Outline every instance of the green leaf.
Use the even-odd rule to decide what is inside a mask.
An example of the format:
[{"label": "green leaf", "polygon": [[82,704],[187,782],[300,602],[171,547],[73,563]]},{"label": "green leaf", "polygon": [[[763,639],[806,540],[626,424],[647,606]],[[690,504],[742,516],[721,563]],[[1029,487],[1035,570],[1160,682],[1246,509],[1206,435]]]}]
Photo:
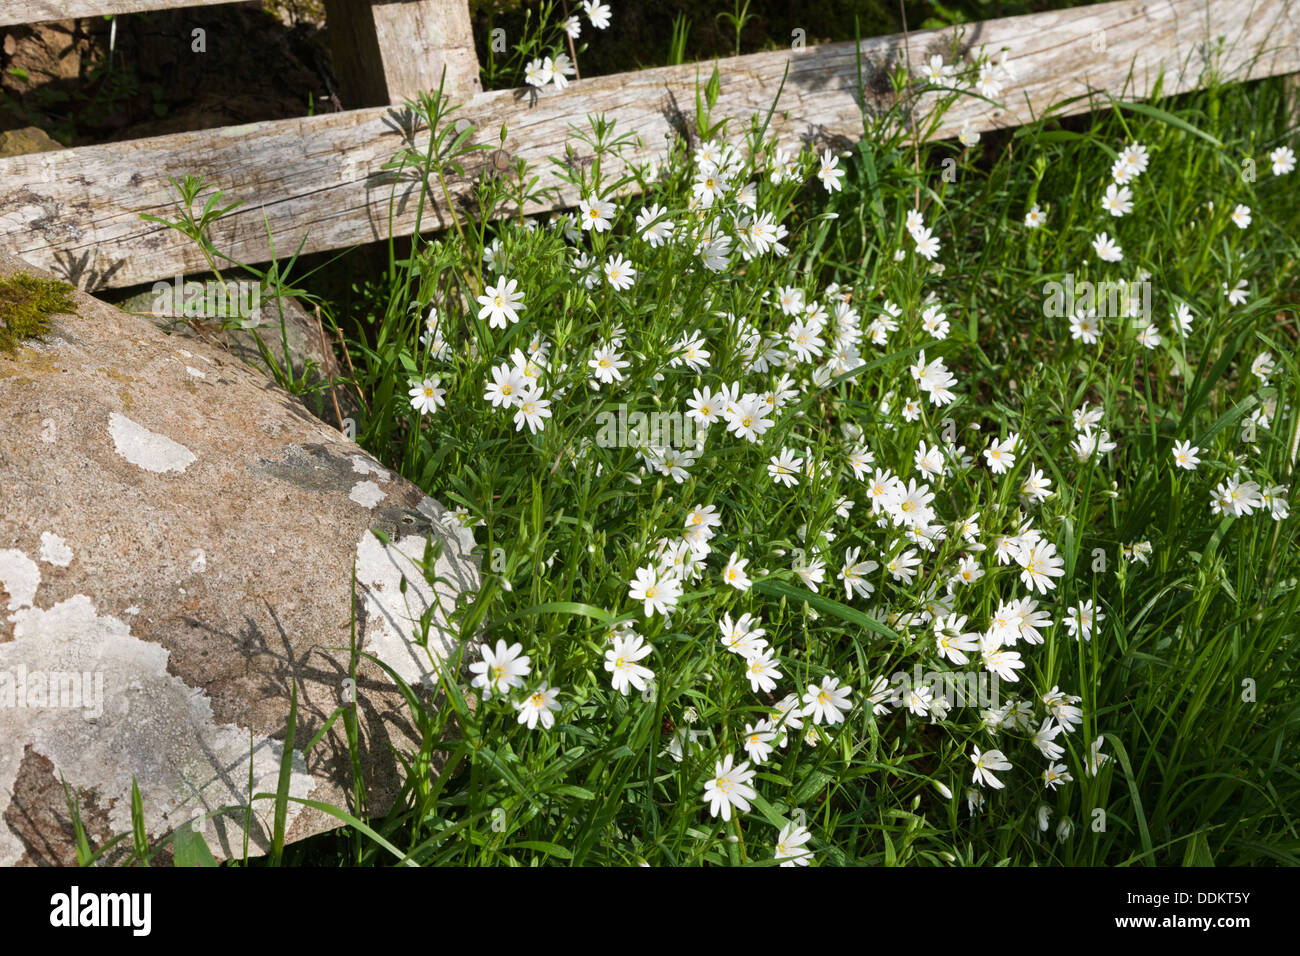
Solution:
[{"label": "green leaf", "polygon": [[1203,139],[1217,147],[1222,148],[1224,144],[1211,135],[1172,114],[1146,103],[1123,103],[1110,98],[1113,105],[1124,110],[1141,114],[1175,127]]},{"label": "green leaf", "polygon": [[806,602],[816,610],[830,614],[850,623],[885,637],[900,639],[900,635],[895,631],[858,610],[835,600],[793,585],[780,579],[770,578],[754,582],[753,589],[759,592],[796,601]]},{"label": "green leaf", "polygon": [[287,816],[287,806],[293,763],[297,708],[297,685],[294,681],[291,685],[291,694],[290,709],[280,765],[275,800],[272,849],[268,859],[269,865],[278,866],[283,854]]},{"label": "green leaf", "polygon": [[174,864],[178,867],[217,867],[217,863],[202,835],[193,831],[191,823],[187,822],[175,831],[173,838],[174,856]]},{"label": "green leaf", "polygon": [[544,853],[566,860],[572,859],[572,853],[563,847],[556,844],[543,841],[523,841],[507,845],[501,849],[508,850],[517,848],[532,850]]}]

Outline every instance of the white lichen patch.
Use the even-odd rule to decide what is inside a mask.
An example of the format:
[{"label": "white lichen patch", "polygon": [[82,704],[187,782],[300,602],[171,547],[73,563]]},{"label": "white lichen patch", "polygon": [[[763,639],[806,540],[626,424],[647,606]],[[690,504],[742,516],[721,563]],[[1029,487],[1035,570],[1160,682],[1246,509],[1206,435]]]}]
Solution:
[{"label": "white lichen patch", "polygon": [[154,473],[183,472],[197,457],[184,446],[163,435],[151,431],[118,413],[110,413],[109,431],[114,442],[117,453],[133,464]]},{"label": "white lichen patch", "polygon": [[72,549],[67,545],[66,540],[59,536],[50,532],[43,532],[41,536],[41,546],[38,556],[40,560],[52,565],[60,567],[67,567],[71,562],[74,556]]},{"label": "white lichen patch", "polygon": [[207,566],[206,557],[205,553],[203,549],[194,549],[189,552],[192,557],[189,570],[193,573],[201,573],[205,571]]},{"label": "white lichen patch", "polygon": [[198,369],[191,366],[186,366],[185,369],[186,373],[191,377],[201,379],[206,378],[206,373]]},{"label": "white lichen patch", "polygon": [[13,611],[33,605],[41,577],[38,565],[19,550],[0,550],[0,585],[11,596],[6,609]]},{"label": "white lichen patch", "polygon": [[391,479],[391,473],[381,465],[363,455],[352,455],[348,457],[352,463],[354,473],[365,475],[373,475],[379,477],[381,481],[387,481]]},{"label": "white lichen patch", "polygon": [[42,420],[42,424],[41,441],[47,443],[54,443],[57,438],[57,426],[53,419],[47,418]]},{"label": "white lichen patch", "polygon": [[386,496],[384,492],[375,482],[367,480],[359,482],[353,486],[349,495],[350,500],[367,508],[372,508],[379,504]]},{"label": "white lichen patch", "polygon": [[[26,746],[45,757],[74,790],[95,791],[115,834],[131,830],[131,781],[139,785],[146,829],[153,838],[200,814],[250,803],[250,758],[253,793],[275,792],[283,744],[236,725],[215,722],[209,697],[167,672],[168,650],[132,636],[129,625],[114,617],[98,615],[89,597],[78,595],[47,609],[31,607],[14,614],[14,639],[0,646],[0,689],[0,715],[6,731],[0,735],[0,817],[9,807]],[[242,812],[211,818],[206,829],[213,852],[220,858],[242,854]],[[290,796],[308,799],[316,786],[300,754],[294,753],[289,788]],[[266,830],[250,833],[250,845],[266,850],[274,811],[272,800],[253,802],[253,816]],[[23,857],[24,845],[8,827],[0,826],[0,865],[13,865]],[[56,688],[49,675],[91,676],[93,680],[70,680]],[[287,805],[290,823],[302,807],[292,801]]]},{"label": "white lichen patch", "polygon": [[[438,679],[432,659],[444,660],[456,650],[456,634],[448,623],[448,615],[454,606],[459,589],[466,587],[469,582],[457,582],[466,574],[445,555],[436,563],[435,576],[444,579],[431,587],[420,567],[428,541],[424,535],[412,534],[386,545],[368,530],[357,545],[356,576],[367,616],[365,635],[367,648],[411,685]],[[421,617],[432,605],[427,648],[420,646]]]}]

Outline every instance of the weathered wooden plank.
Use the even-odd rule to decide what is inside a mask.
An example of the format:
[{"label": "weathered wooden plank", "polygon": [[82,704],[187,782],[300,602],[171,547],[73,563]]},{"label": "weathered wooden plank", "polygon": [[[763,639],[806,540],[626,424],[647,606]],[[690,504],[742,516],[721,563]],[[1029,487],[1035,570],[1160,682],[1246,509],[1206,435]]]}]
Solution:
[{"label": "weathered wooden plank", "polygon": [[[212,233],[218,247],[243,262],[269,259],[268,226],[278,249],[331,250],[388,236],[390,196],[397,196],[391,227],[399,234],[410,234],[416,217],[412,183],[396,183],[379,169],[400,147],[404,136],[389,109],[366,109],[0,160],[0,244],[86,287],[121,286],[206,268],[198,250],[177,234],[141,221],[139,213],[174,216],[177,205],[167,177],[195,173],[247,205],[217,222]],[[1022,124],[1064,98],[1104,89],[1129,99],[1147,97],[1161,74],[1165,93],[1193,89],[1211,60],[1225,80],[1244,80],[1300,70],[1300,0],[1256,0],[1244,4],[1185,0],[1120,2],[968,25],[960,43],[965,55],[1005,52],[1012,76],[994,105],[969,96],[953,107],[936,135],[950,137],[966,122],[976,131]],[[858,65],[853,42],[750,55],[719,62],[721,92],[714,115],[746,118],[769,106],[785,69],[790,68],[772,127],[788,143],[809,136],[824,142],[847,142],[861,136],[860,102],[871,109],[889,102],[888,69],[905,49],[914,69],[932,52],[949,57],[954,32],[945,30],[865,40],[862,44],[864,96],[858,95]],[[547,159],[562,155],[571,124],[599,111],[642,140],[632,158],[642,161],[664,155],[667,140],[694,111],[696,82],[707,80],[710,65],[704,64],[642,71],[576,82],[562,93],[547,91],[531,106],[525,90],[484,92],[466,102],[460,115],[475,122],[481,141],[495,145],[502,123],[509,124],[508,153],[526,159],[549,185],[558,185]],[[450,224],[445,207],[426,212],[425,224]],[[472,182],[451,182],[456,197],[468,195]],[[561,189],[560,204],[571,205],[577,198]],[[1085,112],[1087,100],[1074,103],[1066,112]]]},{"label": "weathered wooden plank", "polygon": [[15,25],[107,15],[154,11],[173,8],[206,6],[234,2],[234,0],[5,0],[0,6],[0,27]]},{"label": "weathered wooden plank", "polygon": [[335,71],[338,76],[344,105],[348,108],[400,104],[419,91],[437,87],[446,68],[445,93],[461,100],[482,91],[467,0],[325,0]]}]

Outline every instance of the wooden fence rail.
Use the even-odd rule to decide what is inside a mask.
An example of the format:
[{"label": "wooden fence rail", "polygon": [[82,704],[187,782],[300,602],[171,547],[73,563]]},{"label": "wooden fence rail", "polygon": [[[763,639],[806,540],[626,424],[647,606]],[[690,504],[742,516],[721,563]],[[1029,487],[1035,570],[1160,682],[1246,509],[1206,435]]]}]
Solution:
[{"label": "wooden fence rail", "polygon": [[231,0],[5,0],[0,6],[0,27],[50,21],[153,11],[175,8],[207,6],[233,2]]},{"label": "wooden fence rail", "polygon": [[[219,220],[211,233],[219,249],[246,263],[267,261],[272,251],[338,249],[388,236],[390,227],[400,236],[414,229],[413,184],[396,183],[380,169],[400,149],[404,134],[392,108],[380,107],[0,159],[0,245],[87,288],[124,286],[206,269],[198,249],[176,232],[140,220],[140,213],[175,216],[177,195],[167,179],[196,173],[243,206]],[[1006,51],[1005,62],[1013,77],[999,96],[1000,106],[965,96],[948,112],[937,136],[952,137],[964,124],[978,131],[1025,124],[1066,98],[1102,91],[1130,100],[1148,98],[1160,77],[1164,94],[1194,90],[1211,67],[1225,80],[1242,81],[1300,70],[1300,0],[1156,0],[1147,3],[1126,1],[966,25],[961,42],[966,58]],[[745,121],[756,112],[766,112],[788,67],[789,72],[773,120],[774,130],[791,145],[805,138],[842,145],[861,137],[861,103],[875,109],[891,102],[886,70],[904,52],[915,70],[933,52],[949,57],[955,31],[941,29],[861,41],[865,89],[859,90],[857,50],[852,42],[735,57],[717,62],[722,87],[714,113]],[[602,113],[642,141],[630,159],[639,162],[666,155],[667,139],[692,120],[697,82],[706,81],[713,64],[689,64],[576,81],[564,92],[545,90],[533,104],[522,89],[479,93],[463,101],[458,114],[477,126],[476,139],[495,145],[502,123],[509,127],[508,155],[525,159],[559,198],[526,213],[573,205],[578,197],[556,178],[547,159],[561,155],[572,124],[585,124],[588,114]],[[451,224],[440,204],[425,216],[426,229]],[[472,190],[475,170],[449,186],[456,199]],[[1097,104],[1082,99],[1060,113],[1083,113]]]}]

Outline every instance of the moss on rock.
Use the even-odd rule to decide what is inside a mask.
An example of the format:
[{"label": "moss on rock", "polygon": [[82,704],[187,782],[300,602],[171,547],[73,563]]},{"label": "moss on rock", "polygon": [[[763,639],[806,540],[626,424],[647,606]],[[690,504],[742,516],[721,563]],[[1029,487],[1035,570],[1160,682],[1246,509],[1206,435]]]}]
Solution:
[{"label": "moss on rock", "polygon": [[8,277],[0,278],[0,353],[11,355],[16,353],[19,342],[46,334],[50,331],[50,315],[73,312],[74,305],[71,295],[73,287],[65,282],[40,278],[22,272]]}]

